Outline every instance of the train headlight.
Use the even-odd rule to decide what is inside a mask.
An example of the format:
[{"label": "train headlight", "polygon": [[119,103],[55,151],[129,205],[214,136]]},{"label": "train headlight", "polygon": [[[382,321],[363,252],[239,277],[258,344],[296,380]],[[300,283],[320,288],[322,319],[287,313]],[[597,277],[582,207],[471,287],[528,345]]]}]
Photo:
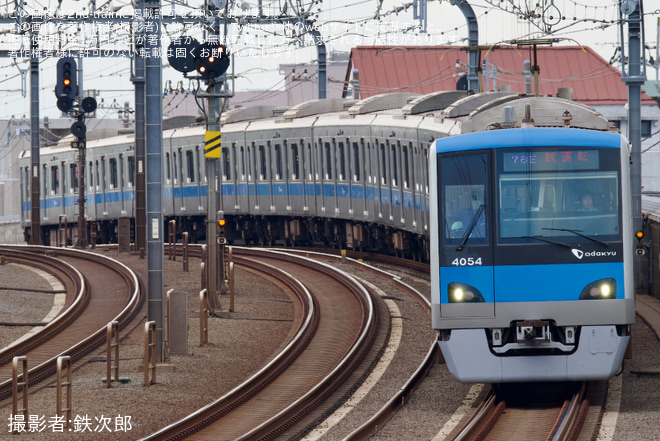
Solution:
[{"label": "train headlight", "polygon": [[485,302],[485,301],[481,293],[475,288],[469,285],[460,283],[453,282],[448,284],[448,295],[450,303],[460,303],[481,302]]},{"label": "train headlight", "polygon": [[616,297],[616,281],[612,278],[607,278],[605,279],[601,279],[591,283],[584,288],[580,296],[580,300],[599,299],[612,299]]}]

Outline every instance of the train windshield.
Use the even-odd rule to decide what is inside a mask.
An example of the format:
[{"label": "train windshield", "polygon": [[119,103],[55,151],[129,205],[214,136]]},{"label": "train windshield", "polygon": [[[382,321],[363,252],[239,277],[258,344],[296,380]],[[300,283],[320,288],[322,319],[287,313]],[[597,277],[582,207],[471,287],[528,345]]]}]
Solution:
[{"label": "train windshield", "polygon": [[614,149],[596,148],[543,148],[532,149],[510,149],[498,151],[498,205],[499,239],[501,243],[516,243],[534,240],[557,240],[562,243],[594,240],[599,241],[620,241],[621,221],[619,200],[620,187],[618,151]]},{"label": "train windshield", "polygon": [[488,175],[488,163],[486,154],[469,154],[471,155],[444,157],[441,162],[444,215],[444,236],[446,244],[471,245],[486,244],[488,240],[488,230],[486,220],[486,213],[488,209],[486,202]]}]

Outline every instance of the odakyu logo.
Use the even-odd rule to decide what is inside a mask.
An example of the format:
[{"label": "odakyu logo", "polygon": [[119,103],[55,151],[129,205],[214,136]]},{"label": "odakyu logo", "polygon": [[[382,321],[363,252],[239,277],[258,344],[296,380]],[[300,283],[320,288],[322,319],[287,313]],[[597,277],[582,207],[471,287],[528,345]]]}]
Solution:
[{"label": "odakyu logo", "polygon": [[617,251],[590,251],[584,252],[578,249],[571,249],[572,254],[580,260],[584,257],[612,257],[617,255]]}]

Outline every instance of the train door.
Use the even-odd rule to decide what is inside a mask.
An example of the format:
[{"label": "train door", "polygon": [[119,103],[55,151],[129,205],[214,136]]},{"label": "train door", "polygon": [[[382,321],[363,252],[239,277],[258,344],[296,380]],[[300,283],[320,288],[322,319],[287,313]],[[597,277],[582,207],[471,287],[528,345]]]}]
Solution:
[{"label": "train door", "polygon": [[344,218],[352,218],[351,195],[350,187],[351,181],[349,162],[350,152],[349,153],[350,145],[347,139],[337,140],[336,151],[337,166],[336,169],[337,180],[337,199],[336,197],[338,211],[338,215]]},{"label": "train door", "polygon": [[125,199],[129,201],[126,208],[128,213],[129,217],[135,217],[135,177],[136,173],[135,162],[135,156],[129,153],[126,157],[126,169],[127,169],[125,177]]},{"label": "train door", "polygon": [[289,198],[286,186],[287,173],[286,164],[286,145],[279,140],[273,143],[270,153],[272,167],[271,172],[271,213],[285,214],[289,212],[288,207],[290,207]]},{"label": "train door", "polygon": [[303,162],[304,166],[303,179],[303,190],[304,194],[303,203],[304,203],[303,210],[306,214],[312,213],[316,213],[316,199],[315,195],[316,191],[314,175],[315,177],[314,154],[311,140],[308,140],[303,150]]},{"label": "train door", "polygon": [[403,217],[405,224],[407,230],[414,230],[416,224],[415,219],[414,196],[414,191],[413,184],[414,180],[413,165],[413,143],[409,141],[403,144],[400,151],[401,155],[401,179],[402,207]]},{"label": "train door", "polygon": [[393,142],[389,143],[391,176],[390,183],[390,200],[392,221],[395,226],[401,226],[405,221],[405,217],[403,211],[402,177],[401,166],[401,153],[400,140],[395,143]]},{"label": "train door", "polygon": [[377,166],[375,162],[375,145],[367,141],[365,153],[365,203],[365,217],[373,221],[378,214],[378,207],[377,205],[379,197],[377,182]]},{"label": "train door", "polygon": [[237,148],[238,156],[236,156],[237,169],[236,172],[237,176],[236,199],[236,206],[235,210],[238,212],[249,212],[248,174],[248,165],[247,150],[245,146],[240,143]]},{"label": "train door", "polygon": [[293,214],[298,215],[304,214],[303,208],[304,206],[304,187],[303,183],[304,177],[304,160],[303,155],[304,147],[304,143],[293,139],[288,145],[288,153],[287,157],[289,174],[288,181],[289,206]]},{"label": "train door", "polygon": [[390,198],[390,192],[388,156],[389,157],[386,144],[382,141],[378,145],[377,155],[378,157],[378,164],[379,178],[377,183],[379,192],[378,214],[380,219],[389,224],[392,220],[390,207],[391,203]]},{"label": "train door", "polygon": [[439,198],[437,223],[439,246],[441,317],[494,317],[493,266],[492,228],[491,215],[493,207],[488,206],[493,191],[490,187],[490,154],[477,152],[472,154],[449,155],[439,156],[438,171]]}]

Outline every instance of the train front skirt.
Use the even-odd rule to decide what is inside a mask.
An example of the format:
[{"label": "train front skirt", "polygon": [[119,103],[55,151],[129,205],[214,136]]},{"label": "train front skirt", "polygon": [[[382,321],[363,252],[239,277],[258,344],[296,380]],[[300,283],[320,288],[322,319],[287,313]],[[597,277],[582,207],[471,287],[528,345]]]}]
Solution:
[{"label": "train front skirt", "polygon": [[492,383],[511,382],[605,380],[615,375],[622,363],[630,337],[618,335],[616,326],[582,326],[577,350],[569,354],[551,355],[498,356],[491,352],[484,329],[453,329],[449,339],[438,343],[451,374],[458,380],[466,383],[483,382]]}]

